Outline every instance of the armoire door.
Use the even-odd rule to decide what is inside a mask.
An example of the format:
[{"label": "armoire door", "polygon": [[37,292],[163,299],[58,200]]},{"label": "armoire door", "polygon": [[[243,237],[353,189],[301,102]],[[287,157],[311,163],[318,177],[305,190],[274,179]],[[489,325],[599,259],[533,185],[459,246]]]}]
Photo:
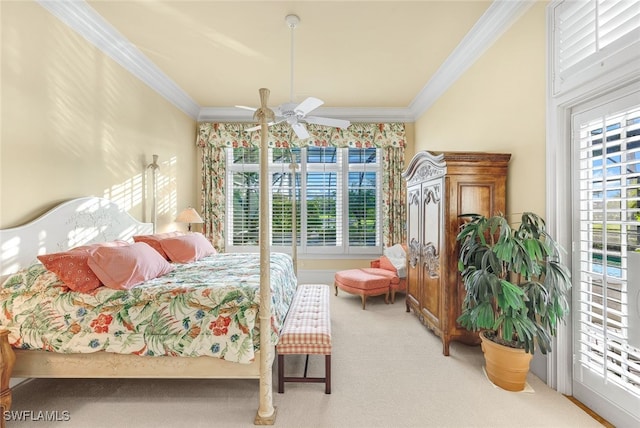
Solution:
[{"label": "armoire door", "polygon": [[408,223],[407,238],[409,257],[408,256],[407,295],[407,312],[409,309],[409,303],[415,307],[419,307],[419,298],[421,291],[419,274],[419,266],[421,243],[420,245],[421,223],[421,185],[407,188]]},{"label": "armoire door", "polygon": [[441,288],[440,256],[442,235],[442,207],[443,179],[423,183],[422,197],[423,223],[421,241],[421,274],[422,280],[421,311],[433,324],[442,329],[441,319],[443,294]]},{"label": "armoire door", "polygon": [[459,249],[459,244],[456,239],[461,226],[467,219],[458,216],[465,214],[478,214],[490,217],[500,212],[505,213],[506,209],[504,197],[498,195],[504,195],[506,191],[504,178],[487,175],[467,175],[461,174],[450,177],[448,187],[450,192],[449,197],[451,201],[457,201],[457,207],[450,207],[449,232],[450,239],[448,243],[450,254],[456,254],[455,258],[450,261],[447,283],[451,285],[448,291],[450,316],[449,331],[450,335],[467,335],[467,332],[457,321],[466,294],[463,282],[457,267],[457,257]]}]

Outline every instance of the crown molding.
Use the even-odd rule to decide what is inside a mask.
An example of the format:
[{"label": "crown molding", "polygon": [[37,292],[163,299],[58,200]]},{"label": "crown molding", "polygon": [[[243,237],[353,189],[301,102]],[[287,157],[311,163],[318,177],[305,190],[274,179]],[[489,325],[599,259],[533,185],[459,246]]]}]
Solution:
[{"label": "crown molding", "polygon": [[489,7],[441,66],[409,105],[409,109],[415,121],[429,108],[434,104],[437,100],[500,36],[534,4],[536,0],[495,0]]},{"label": "crown molding", "polygon": [[324,116],[331,117],[348,119],[352,122],[413,122],[413,116],[408,108],[343,108],[328,107],[324,108],[320,108],[314,111],[314,115]]},{"label": "crown molding", "polygon": [[[83,0],[63,0],[59,1],[35,0],[42,6],[165,98],[193,119],[200,121],[226,121],[253,122],[252,113],[232,107],[201,107],[182,89]],[[405,108],[318,108],[317,115],[347,119],[353,122],[415,122],[506,30],[534,4],[536,0],[495,0],[409,105]]]},{"label": "crown molding", "polygon": [[[313,116],[318,116],[345,119],[355,122],[413,122],[413,117],[408,108],[340,108],[322,107],[313,111]],[[217,108],[211,107],[202,107],[198,119],[199,122],[255,122],[252,112],[238,108],[230,107]]]},{"label": "crown molding", "polygon": [[193,119],[197,119],[200,110],[200,106],[139,50],[115,29],[90,6],[84,1],[65,1],[35,0],[43,7],[135,76]]}]

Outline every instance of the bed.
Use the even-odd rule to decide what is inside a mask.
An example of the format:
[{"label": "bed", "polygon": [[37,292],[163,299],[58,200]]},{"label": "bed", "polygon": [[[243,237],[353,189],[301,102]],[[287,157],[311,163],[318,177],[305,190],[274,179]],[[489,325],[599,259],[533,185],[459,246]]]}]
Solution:
[{"label": "bed", "polygon": [[[94,378],[98,377],[225,378],[259,378],[259,404],[254,425],[271,425],[275,423],[276,411],[272,401],[272,366],[274,359],[274,340],[278,333],[259,334],[258,344],[252,358],[245,364],[205,355],[188,357],[168,356],[147,356],[100,351],[88,353],[60,353],[37,350],[13,350],[9,342],[10,332],[0,326],[0,410],[11,409],[10,377],[55,377]],[[153,224],[138,222],[110,201],[98,198],[84,198],[65,203],[27,225],[0,231],[0,280],[32,264],[38,254],[61,251],[87,243],[129,239],[135,235],[150,234],[155,230]],[[279,327],[272,311],[272,268],[269,235],[270,214],[268,198],[260,198],[260,250],[257,267],[258,277],[256,285],[255,274],[251,274],[259,304],[254,323],[261,333]],[[269,188],[267,176],[268,156],[268,122],[274,120],[274,113],[268,107],[269,90],[263,87],[259,90],[261,105],[253,116],[260,124],[261,141],[260,160],[260,194],[268,194]],[[289,277],[289,282],[296,283],[292,262]],[[291,252],[295,258],[295,243]],[[274,278],[282,273],[275,271]],[[5,426],[3,417],[0,426]]]},{"label": "bed", "polygon": [[[94,294],[69,291],[58,278],[37,262],[36,255],[61,251],[89,243],[119,240],[132,241],[132,236],[152,233],[152,224],[139,222],[112,202],[102,198],[81,198],[63,203],[27,225],[0,231],[1,273],[5,287],[0,289],[2,309],[0,324],[9,331],[8,341],[15,347],[27,349],[14,349],[16,359],[12,375],[19,378],[48,377],[58,378],[143,377],[182,378],[262,378],[259,306],[261,302],[260,254],[216,254],[188,264],[176,264],[173,271],[125,291],[101,287]],[[297,287],[292,260],[288,255],[273,252],[270,256],[271,309],[267,369],[270,374],[278,331]],[[30,326],[41,313],[48,313],[63,307],[67,314],[56,314],[49,323],[54,331],[44,333]],[[138,325],[153,325],[153,331],[142,332]],[[134,329],[130,324],[137,321],[128,315],[134,312],[140,317]],[[80,326],[82,319],[93,324]],[[2,362],[12,358],[4,355]]]}]

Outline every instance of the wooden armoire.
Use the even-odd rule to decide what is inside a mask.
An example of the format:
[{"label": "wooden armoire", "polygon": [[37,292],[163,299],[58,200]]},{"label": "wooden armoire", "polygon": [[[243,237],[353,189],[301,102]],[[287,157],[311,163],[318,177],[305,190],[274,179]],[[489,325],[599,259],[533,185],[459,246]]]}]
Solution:
[{"label": "wooden armoire", "polygon": [[506,181],[510,154],[463,152],[453,152],[435,153],[423,151],[416,154],[403,174],[407,185],[407,207],[408,227],[407,231],[408,261],[406,304],[408,312],[412,309],[421,322],[441,338],[443,345],[443,355],[449,355],[449,342],[454,340],[469,344],[476,344],[480,342],[478,334],[467,330],[457,323],[464,297],[464,288],[457,266],[459,245],[456,240],[461,224],[466,220],[460,215],[475,213],[485,215],[492,215],[499,212],[505,213]]}]

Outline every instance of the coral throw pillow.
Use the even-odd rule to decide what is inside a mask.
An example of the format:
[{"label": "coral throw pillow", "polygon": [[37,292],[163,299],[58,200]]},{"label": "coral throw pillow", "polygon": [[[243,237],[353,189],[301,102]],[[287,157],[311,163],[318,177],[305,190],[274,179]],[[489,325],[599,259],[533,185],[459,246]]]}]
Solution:
[{"label": "coral throw pillow", "polygon": [[176,237],[163,239],[160,243],[164,251],[168,256],[171,261],[178,263],[189,263],[210,255],[216,254],[217,252],[210,242],[200,233],[196,233],[198,232]]},{"label": "coral throw pillow", "polygon": [[173,232],[169,232],[147,235],[139,235],[133,236],[134,242],[143,242],[149,245],[159,253],[166,259],[169,260],[169,258],[165,252],[159,242],[164,239],[178,236],[182,236],[187,233],[179,231],[175,231]]},{"label": "coral throw pillow", "polygon": [[384,256],[381,256],[379,260],[380,262],[380,266],[378,266],[382,269],[387,270],[394,272],[398,271],[397,270],[396,267],[395,267],[388,257],[383,255]]},{"label": "coral throw pillow", "polygon": [[100,280],[90,268],[88,265],[88,259],[93,252],[102,247],[116,247],[130,245],[125,241],[113,241],[102,243],[77,247],[67,251],[42,255],[37,256],[38,260],[44,265],[46,269],[54,273],[70,289],[74,291],[86,293],[93,291],[101,285]]},{"label": "coral throw pillow", "polygon": [[88,260],[89,267],[106,287],[120,290],[129,289],[147,280],[153,279],[171,272],[175,268],[155,250],[145,243],[139,242],[127,246],[119,247],[102,247],[93,252]]}]

